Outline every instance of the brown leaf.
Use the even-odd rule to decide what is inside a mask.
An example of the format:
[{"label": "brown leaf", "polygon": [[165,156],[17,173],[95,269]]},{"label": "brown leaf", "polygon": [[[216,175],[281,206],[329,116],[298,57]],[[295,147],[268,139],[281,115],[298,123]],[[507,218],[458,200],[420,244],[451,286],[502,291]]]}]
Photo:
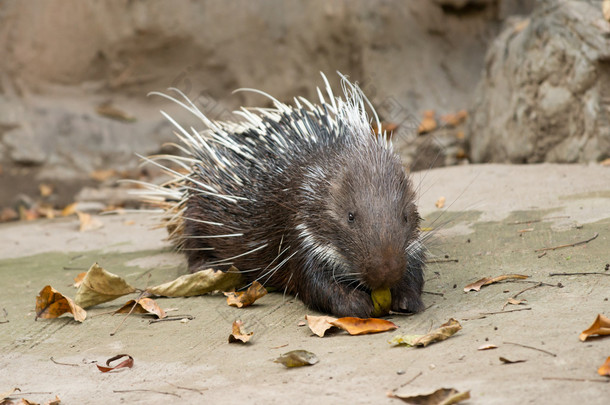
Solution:
[{"label": "brown leaf", "polygon": [[395,324],[386,320],[375,318],[371,318],[365,319],[353,317],[343,317],[330,322],[331,324],[340,328],[346,331],[351,335],[356,335],[376,333],[392,330],[398,328]]},{"label": "brown leaf", "polygon": [[56,395],[55,399],[49,401],[44,404],[46,405],[57,405],[61,404],[61,401],[58,395]]},{"label": "brown leaf", "polygon": [[74,282],[73,286],[76,288],[79,288],[83,281],[87,273],[88,272],[81,272],[74,278]]},{"label": "brown leaf", "polygon": [[232,328],[232,332],[229,336],[228,341],[230,343],[246,343],[252,338],[253,332],[246,334],[243,332],[241,328],[243,324],[242,320],[237,320],[233,322]]},{"label": "brown leaf", "polygon": [[76,304],[69,298],[60,293],[49,285],[46,285],[40,292],[36,299],[36,319],[40,318],[44,318],[48,319],[52,318],[56,318],[65,313],[68,312],[73,315],[74,319],[79,322],[83,322],[86,317],[86,311]]},{"label": "brown leaf", "polygon": [[15,392],[19,391],[20,393],[21,389],[17,387],[14,388],[2,393],[0,393],[0,403],[2,403],[2,401],[12,396]]},{"label": "brown leaf", "polygon": [[146,291],[153,295],[169,297],[186,297],[200,295],[216,291],[228,290],[242,285],[242,276],[235,267],[231,267],[226,273],[219,270],[211,269],[202,270],[192,274],[184,275],[170,282],[153,287],[149,287]]},{"label": "brown leaf", "polygon": [[599,313],[593,324],[586,330],[581,333],[579,337],[580,341],[584,341],[588,338],[593,335],[600,335],[598,336],[606,335],[610,335],[610,319]]},{"label": "brown leaf", "polygon": [[95,230],[103,227],[103,223],[97,218],[91,216],[91,214],[85,213],[78,211],[76,211],[80,224],[79,229],[80,232]]},{"label": "brown leaf", "polygon": [[496,349],[497,347],[496,345],[490,344],[486,344],[488,345],[483,345],[478,348],[477,350],[481,351],[486,350]]},{"label": "brown leaf", "polygon": [[[97,364],[96,365],[100,371],[104,373],[107,372],[124,368],[132,368],[134,363],[133,357],[127,354],[120,354],[109,358],[106,362],[107,367],[101,366]],[[123,357],[127,357],[128,358],[115,366],[110,366],[110,363]]]},{"label": "brown leaf", "polygon": [[444,207],[446,199],[444,196],[442,196],[435,202],[435,206],[440,209]]},{"label": "brown leaf", "polygon": [[455,113],[443,115],[440,117],[441,121],[442,121],[448,125],[454,127],[459,125],[464,122],[467,118],[469,113],[465,110],[461,110]]},{"label": "brown leaf", "polygon": [[447,339],[462,329],[459,322],[452,317],[450,320],[442,325],[437,329],[425,335],[398,335],[392,338],[389,342],[391,344],[403,344],[409,346],[422,346],[424,347],[431,343],[442,341]]},{"label": "brown leaf", "polygon": [[526,360],[510,360],[504,357],[499,357],[499,360],[504,364],[514,364],[519,363],[526,362]]},{"label": "brown leaf", "polygon": [[134,313],[151,314],[155,315],[160,319],[165,318],[166,314],[164,310],[160,308],[156,302],[153,299],[144,297],[137,300],[130,300],[126,303],[120,308],[113,313]]},{"label": "brown leaf", "polygon": [[282,355],[273,361],[282,364],[286,367],[290,368],[295,367],[308,366],[316,364],[319,360],[315,354],[304,350],[293,350]]},{"label": "brown leaf", "polygon": [[599,367],[598,372],[599,375],[604,376],[610,376],[610,357],[608,357],[603,365]]},{"label": "brown leaf", "polygon": [[84,308],[110,301],[125,295],[135,292],[135,288],[131,286],[121,277],[107,271],[101,267],[95,262],[88,271],[83,281],[78,290],[75,298],[75,302]]},{"label": "brown leaf", "polygon": [[473,291],[480,291],[481,287],[487,285],[501,281],[509,279],[525,279],[530,277],[526,275],[512,274],[503,275],[491,278],[489,277],[481,279],[464,287],[464,292]]},{"label": "brown leaf", "polygon": [[470,398],[470,391],[460,392],[453,388],[441,388],[431,393],[413,396],[401,395],[393,393],[388,394],[389,397],[399,399],[409,404],[424,405],[448,405],[457,403]]},{"label": "brown leaf", "polygon": [[68,216],[76,213],[77,202],[75,202],[68,205],[62,209],[61,214],[63,216]]},{"label": "brown leaf", "polygon": [[435,110],[428,110],[423,112],[423,118],[418,128],[418,134],[424,134],[428,132],[432,131],[437,128],[437,123],[435,117]]},{"label": "brown leaf", "polygon": [[240,292],[225,292],[224,294],[227,298],[227,304],[230,306],[234,306],[239,308],[246,307],[254,303],[258,299],[267,294],[267,290],[258,282],[254,281],[250,287],[246,291]]},{"label": "brown leaf", "polygon": [[332,322],[338,319],[333,317],[327,316],[316,316],[306,315],[305,318],[307,320],[307,324],[313,333],[320,337],[323,337],[326,331],[334,326]]}]

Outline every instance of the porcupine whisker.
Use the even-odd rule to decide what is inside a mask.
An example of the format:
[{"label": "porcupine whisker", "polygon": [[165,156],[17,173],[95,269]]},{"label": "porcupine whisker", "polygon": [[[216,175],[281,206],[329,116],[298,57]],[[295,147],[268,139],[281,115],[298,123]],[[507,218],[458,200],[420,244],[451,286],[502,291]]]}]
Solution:
[{"label": "porcupine whisker", "polygon": [[202,239],[221,238],[236,237],[240,237],[244,235],[243,233],[237,233],[233,234],[229,234],[209,235],[202,235],[184,236],[185,239]]},{"label": "porcupine whisker", "polygon": [[257,251],[264,248],[268,246],[268,242],[256,248],[250,250],[244,253],[220,260],[212,262],[207,263],[210,265],[226,264],[225,263],[225,262],[231,260],[242,257]]},{"label": "porcupine whisker", "polygon": [[260,280],[261,279],[266,276],[267,276],[266,280],[262,283],[263,285],[274,275],[276,271],[280,268],[289,260],[295,255],[299,252],[298,251],[294,251],[291,255],[284,259],[284,260],[274,267],[261,275],[261,276],[257,277],[256,281]]}]

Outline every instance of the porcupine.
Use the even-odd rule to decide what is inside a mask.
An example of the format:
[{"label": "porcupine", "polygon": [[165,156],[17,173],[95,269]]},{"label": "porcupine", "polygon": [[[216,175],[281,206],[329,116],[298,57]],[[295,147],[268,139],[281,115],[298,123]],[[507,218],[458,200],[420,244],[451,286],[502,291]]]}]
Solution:
[{"label": "porcupine", "polygon": [[[201,131],[186,129],[162,111],[163,115],[174,125],[185,156],[158,156],[181,165],[189,174],[167,169],[176,178],[156,190],[170,204],[165,214],[170,226],[170,239],[187,255],[189,271],[194,272],[211,267],[225,271],[235,265],[249,282],[257,280],[266,286],[275,287],[296,295],[310,308],[340,316],[370,317],[373,313],[372,290],[391,289],[391,310],[402,312],[418,312],[424,307],[421,298],[425,252],[419,229],[420,217],[417,210],[415,191],[386,133],[382,132],[376,112],[358,86],[340,75],[345,99],[334,96],[326,77],[322,75],[326,86],[327,100],[318,87],[319,106],[301,97],[294,99],[294,106],[289,106],[258,90],[242,89],[263,94],[273,102],[274,108],[244,108],[234,113],[242,117],[242,122],[222,122],[210,120],[178,89],[181,100],[161,93],[155,93],[174,101],[199,118],[206,128]],[[378,130],[373,132],[366,110],[371,108]]]}]

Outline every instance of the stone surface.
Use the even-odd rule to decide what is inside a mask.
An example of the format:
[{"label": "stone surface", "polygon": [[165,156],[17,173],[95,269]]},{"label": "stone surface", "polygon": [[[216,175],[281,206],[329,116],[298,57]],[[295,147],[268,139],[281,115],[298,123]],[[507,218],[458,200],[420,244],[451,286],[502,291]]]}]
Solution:
[{"label": "stone surface", "polygon": [[476,162],[579,162],[600,161],[610,156],[610,23],[603,20],[599,2],[574,1],[556,2],[543,1],[538,3],[534,12],[527,18],[513,21],[498,37],[488,51],[485,72],[478,87],[469,129],[472,160]]}]

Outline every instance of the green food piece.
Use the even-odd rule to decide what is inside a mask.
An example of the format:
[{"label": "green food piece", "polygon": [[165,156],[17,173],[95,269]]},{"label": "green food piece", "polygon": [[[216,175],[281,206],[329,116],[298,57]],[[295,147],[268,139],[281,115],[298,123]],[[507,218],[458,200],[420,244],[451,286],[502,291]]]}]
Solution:
[{"label": "green food piece", "polygon": [[373,317],[377,317],[382,316],[388,314],[391,308],[391,304],[392,300],[391,293],[390,289],[379,289],[371,291],[371,297],[373,302],[374,308],[372,315]]}]

